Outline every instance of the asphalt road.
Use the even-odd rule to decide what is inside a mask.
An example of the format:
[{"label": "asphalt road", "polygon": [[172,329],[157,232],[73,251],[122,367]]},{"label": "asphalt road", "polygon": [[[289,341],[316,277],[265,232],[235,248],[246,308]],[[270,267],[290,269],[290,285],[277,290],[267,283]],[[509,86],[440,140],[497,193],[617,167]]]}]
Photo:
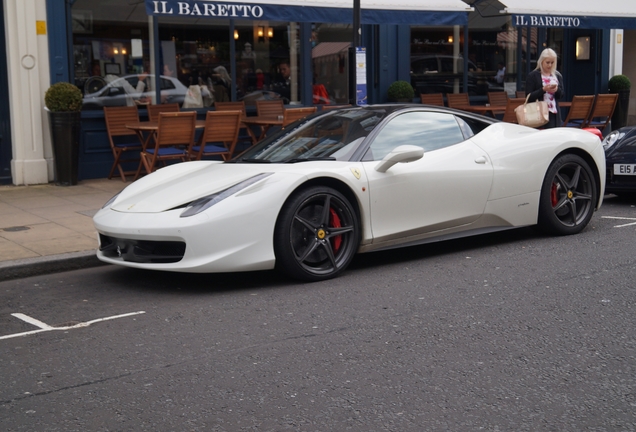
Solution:
[{"label": "asphalt road", "polygon": [[148,272],[108,266],[0,283],[0,429],[4,431],[578,431],[636,431],[636,389],[635,284],[636,201],[609,198],[583,234],[555,239],[526,228],[473,238],[359,256],[343,277],[325,282],[302,285],[271,272],[217,275],[190,275]]}]

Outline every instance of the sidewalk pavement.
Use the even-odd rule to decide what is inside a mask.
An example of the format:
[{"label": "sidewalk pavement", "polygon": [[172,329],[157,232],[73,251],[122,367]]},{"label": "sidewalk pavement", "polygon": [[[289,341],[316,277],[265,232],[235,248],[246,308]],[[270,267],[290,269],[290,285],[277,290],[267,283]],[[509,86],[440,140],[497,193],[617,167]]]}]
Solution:
[{"label": "sidewalk pavement", "polygon": [[77,186],[59,186],[52,184],[25,186],[0,186],[0,281],[100,265],[95,253],[98,246],[97,234],[92,221],[92,216],[113,196],[131,183],[124,183],[118,178],[80,181]]}]

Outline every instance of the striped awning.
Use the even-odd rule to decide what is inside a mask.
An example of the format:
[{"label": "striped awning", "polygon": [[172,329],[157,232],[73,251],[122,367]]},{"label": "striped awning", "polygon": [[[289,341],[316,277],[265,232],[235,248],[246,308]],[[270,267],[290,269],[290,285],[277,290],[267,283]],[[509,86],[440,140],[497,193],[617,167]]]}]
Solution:
[{"label": "striped awning", "polygon": [[348,48],[351,46],[351,42],[323,42],[312,48],[312,58],[315,59],[331,55],[335,55],[348,52]]}]

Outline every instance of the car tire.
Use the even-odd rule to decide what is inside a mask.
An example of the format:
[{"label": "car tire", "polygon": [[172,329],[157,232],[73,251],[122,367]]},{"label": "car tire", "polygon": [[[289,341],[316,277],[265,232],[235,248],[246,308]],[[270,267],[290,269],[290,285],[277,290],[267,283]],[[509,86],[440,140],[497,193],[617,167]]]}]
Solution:
[{"label": "car tire", "polygon": [[332,278],[340,274],[350,263],[357,251],[359,244],[359,221],[356,211],[347,198],[333,188],[321,186],[313,186],[298,191],[289,198],[282,209],[276,224],[274,242],[277,269],[293,278],[308,281],[319,281]]},{"label": "car tire", "polygon": [[544,179],[541,191],[539,207],[538,224],[539,228],[546,233],[558,235],[567,235],[579,233],[586,227],[594,213],[598,197],[597,185],[592,171],[587,163],[579,156],[572,154],[567,154],[557,158],[550,166]]}]

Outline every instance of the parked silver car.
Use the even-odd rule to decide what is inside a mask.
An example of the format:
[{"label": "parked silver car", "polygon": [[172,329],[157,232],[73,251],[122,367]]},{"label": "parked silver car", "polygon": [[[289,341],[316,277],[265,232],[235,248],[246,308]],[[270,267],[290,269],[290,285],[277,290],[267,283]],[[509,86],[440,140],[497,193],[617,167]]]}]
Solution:
[{"label": "parked silver car", "polygon": [[[83,109],[101,109],[106,106],[123,106],[130,105],[137,101],[151,100],[155,93],[155,91],[147,85],[139,85],[139,75],[135,74],[121,77],[113,77],[110,81],[106,78],[94,80],[88,88],[93,92],[85,94],[83,101]],[[182,104],[186,95],[188,88],[175,78],[166,76],[161,76],[159,80],[162,100],[163,103],[177,103]],[[146,81],[150,81],[149,77]]]}]

